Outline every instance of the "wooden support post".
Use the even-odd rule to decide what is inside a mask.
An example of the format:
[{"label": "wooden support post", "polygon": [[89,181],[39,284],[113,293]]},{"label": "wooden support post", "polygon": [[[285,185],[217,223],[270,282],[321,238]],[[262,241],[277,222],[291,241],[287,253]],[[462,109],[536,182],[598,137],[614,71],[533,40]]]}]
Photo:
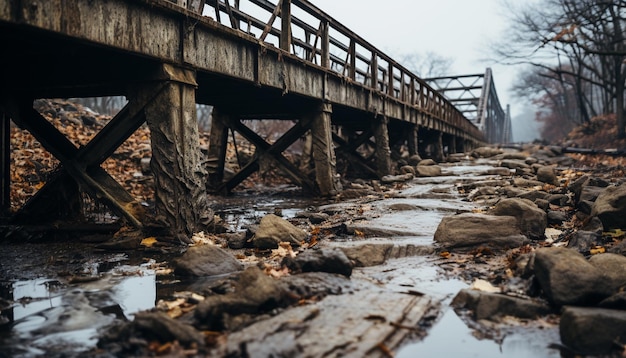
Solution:
[{"label": "wooden support post", "polygon": [[[162,72],[170,78],[165,83],[165,87],[156,98],[146,105],[145,116],[150,129],[152,153],[151,168],[155,178],[155,207],[157,216],[162,218],[169,225],[170,233],[182,241],[188,243],[195,232],[206,230],[213,220],[213,211],[209,208],[206,190],[206,171],[202,166],[195,98],[195,73],[168,65],[162,65]],[[154,83],[146,83],[145,87],[154,86]],[[136,95],[141,96],[143,91],[140,90]]]},{"label": "wooden support post", "polygon": [[220,111],[217,107],[213,107],[211,118],[211,130],[209,139],[208,158],[208,172],[209,178],[208,185],[210,189],[218,189],[223,182],[224,176],[225,163],[229,129],[227,125],[229,121],[230,117]]},{"label": "wooden support post", "polygon": [[376,151],[375,156],[378,176],[382,177],[390,174],[392,165],[391,160],[391,153],[389,141],[388,126],[388,118],[385,116],[379,116],[374,124],[375,127],[374,134],[376,145]]},{"label": "wooden support post", "polygon": [[0,169],[0,215],[6,215],[10,210],[10,168],[11,159],[10,152],[11,154],[10,134],[10,119],[7,113],[1,110],[0,111],[0,154],[1,158]]},{"label": "wooden support post", "polygon": [[377,55],[374,51],[372,54],[371,64],[370,62],[370,68],[371,88],[375,90],[378,90],[378,66]]},{"label": "wooden support post", "polygon": [[411,127],[409,131],[408,132],[408,136],[407,140],[409,155],[412,156],[418,154],[419,154],[419,139],[418,132],[419,134],[419,129],[418,125],[411,125]]},{"label": "wooden support post", "polygon": [[433,151],[433,159],[437,162],[443,162],[445,159],[443,148],[443,134],[442,132],[438,132],[434,135],[435,137],[433,143],[434,146]]},{"label": "wooden support post", "polygon": [[279,43],[279,47],[283,50],[290,51],[291,43],[291,0],[283,0],[281,7],[281,30]]},{"label": "wooden support post", "polygon": [[312,113],[313,119],[311,129],[313,158],[315,167],[316,182],[320,195],[325,196],[335,195],[340,189],[340,184],[336,176],[336,160],[332,137],[331,118],[332,108],[330,103],[322,103],[317,110]]},{"label": "wooden support post", "polygon": [[351,39],[349,48],[348,52],[349,60],[349,72],[348,74],[350,79],[355,80],[356,78],[356,43],[354,39]]}]

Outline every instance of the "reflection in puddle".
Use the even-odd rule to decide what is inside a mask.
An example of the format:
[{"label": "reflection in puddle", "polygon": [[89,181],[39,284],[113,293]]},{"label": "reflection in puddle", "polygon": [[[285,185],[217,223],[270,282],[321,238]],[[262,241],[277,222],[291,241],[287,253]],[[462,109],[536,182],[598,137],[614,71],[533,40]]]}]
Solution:
[{"label": "reflection in puddle", "polygon": [[75,353],[87,350],[96,346],[99,331],[117,319],[133,319],[134,313],[154,307],[156,303],[157,292],[156,277],[151,270],[133,267],[134,275],[126,277],[118,267],[113,273],[109,272],[96,281],[77,285],[65,286],[56,281],[41,279],[0,283],[1,314],[3,318],[0,322],[0,356],[25,356],[41,355],[45,353]]}]

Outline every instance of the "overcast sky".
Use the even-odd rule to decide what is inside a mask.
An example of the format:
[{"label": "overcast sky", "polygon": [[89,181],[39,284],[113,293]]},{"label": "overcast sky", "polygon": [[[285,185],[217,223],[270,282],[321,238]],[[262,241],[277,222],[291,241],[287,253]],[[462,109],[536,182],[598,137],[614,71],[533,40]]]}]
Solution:
[{"label": "overcast sky", "polygon": [[[371,0],[309,0],[314,4],[372,44],[392,57],[396,55],[415,54],[421,55],[432,52],[453,60],[450,75],[484,73],[486,67],[492,67],[495,84],[502,107],[510,103],[513,118],[519,116],[524,109],[524,104],[515,100],[510,90],[516,78],[518,69],[482,61],[490,57],[489,48],[491,43],[501,40],[506,31],[508,18],[501,0],[389,0],[385,1]],[[529,140],[534,138],[527,139],[517,135],[516,140]],[[529,129],[520,127],[514,123],[518,130]],[[530,123],[522,123],[526,128]]]}]

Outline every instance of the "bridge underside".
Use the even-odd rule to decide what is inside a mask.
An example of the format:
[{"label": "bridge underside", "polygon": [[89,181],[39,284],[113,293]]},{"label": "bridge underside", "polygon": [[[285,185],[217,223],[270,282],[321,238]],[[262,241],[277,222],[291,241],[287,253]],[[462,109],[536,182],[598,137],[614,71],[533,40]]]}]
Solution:
[{"label": "bridge underside", "polygon": [[[57,6],[67,15],[74,7],[86,6],[81,0],[39,3],[23,1],[24,9],[0,9],[0,41],[3,53],[0,57],[0,116],[2,124],[0,143],[3,159],[0,205],[14,223],[32,223],[44,217],[50,220],[80,220],[80,192],[106,205],[129,224],[141,228],[145,221],[140,204],[100,166],[137,128],[146,123],[150,129],[153,155],[151,165],[155,178],[156,215],[181,241],[211,224],[212,216],[205,189],[227,193],[269,161],[305,190],[322,195],[332,195],[341,190],[337,175],[357,174],[378,177],[393,173],[392,158],[403,144],[411,154],[429,155],[442,161],[445,147],[451,153],[469,149],[482,141],[472,126],[433,109],[421,108],[331,73],[326,69],[306,63],[276,48],[265,47],[233,30],[225,29],[193,14],[181,12],[163,1],[109,1],[102,4],[122,10],[118,13],[148,16],[161,22],[159,38],[179,38],[179,46],[147,44],[148,50],[105,36],[107,23],[84,16],[74,23],[68,18],[59,29],[46,11],[37,12],[38,7]],[[33,109],[33,99],[45,98],[98,97],[124,95],[129,102],[91,142],[78,148]],[[61,163],[57,174],[17,213],[10,213],[10,151],[9,122],[29,131]],[[255,146],[254,157],[229,179],[224,176],[226,147],[234,131]],[[201,156],[195,107],[197,103],[214,105],[214,111],[208,159]],[[269,141],[261,137],[242,120],[278,119],[295,123],[281,137]],[[302,156],[310,159],[307,169],[285,158],[284,151],[301,138],[309,144]],[[155,25],[138,22],[131,26],[125,18],[109,20],[122,28],[115,31],[149,34]],[[219,49],[221,54],[200,52],[197,39],[204,39],[203,48]],[[349,172],[338,172],[337,161],[349,162]],[[99,34],[80,29],[104,28]],[[426,100],[416,98],[411,100],[426,106]],[[189,20],[196,21],[190,33]]]}]

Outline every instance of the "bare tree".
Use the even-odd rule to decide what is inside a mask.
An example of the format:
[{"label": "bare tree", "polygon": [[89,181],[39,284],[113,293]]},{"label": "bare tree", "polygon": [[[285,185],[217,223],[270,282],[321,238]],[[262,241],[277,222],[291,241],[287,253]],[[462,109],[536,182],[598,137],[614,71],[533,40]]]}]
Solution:
[{"label": "bare tree", "polygon": [[401,54],[396,57],[400,60],[398,62],[418,76],[422,78],[438,77],[448,75],[450,75],[450,68],[453,63],[452,59],[432,52],[428,52],[424,54],[418,54],[414,53],[410,54]]},{"label": "bare tree", "polygon": [[624,125],[624,87],[626,79],[626,48],[624,31],[626,27],[626,0],[545,0],[532,5],[514,7],[509,3],[510,11],[513,15],[511,32],[506,38],[506,42],[501,42],[493,49],[500,62],[512,64],[526,63],[531,65],[538,74],[557,82],[563,91],[575,91],[573,100],[577,105],[577,113],[571,117],[577,122],[588,121],[591,114],[615,112],[618,124],[618,137],[626,136]]}]

